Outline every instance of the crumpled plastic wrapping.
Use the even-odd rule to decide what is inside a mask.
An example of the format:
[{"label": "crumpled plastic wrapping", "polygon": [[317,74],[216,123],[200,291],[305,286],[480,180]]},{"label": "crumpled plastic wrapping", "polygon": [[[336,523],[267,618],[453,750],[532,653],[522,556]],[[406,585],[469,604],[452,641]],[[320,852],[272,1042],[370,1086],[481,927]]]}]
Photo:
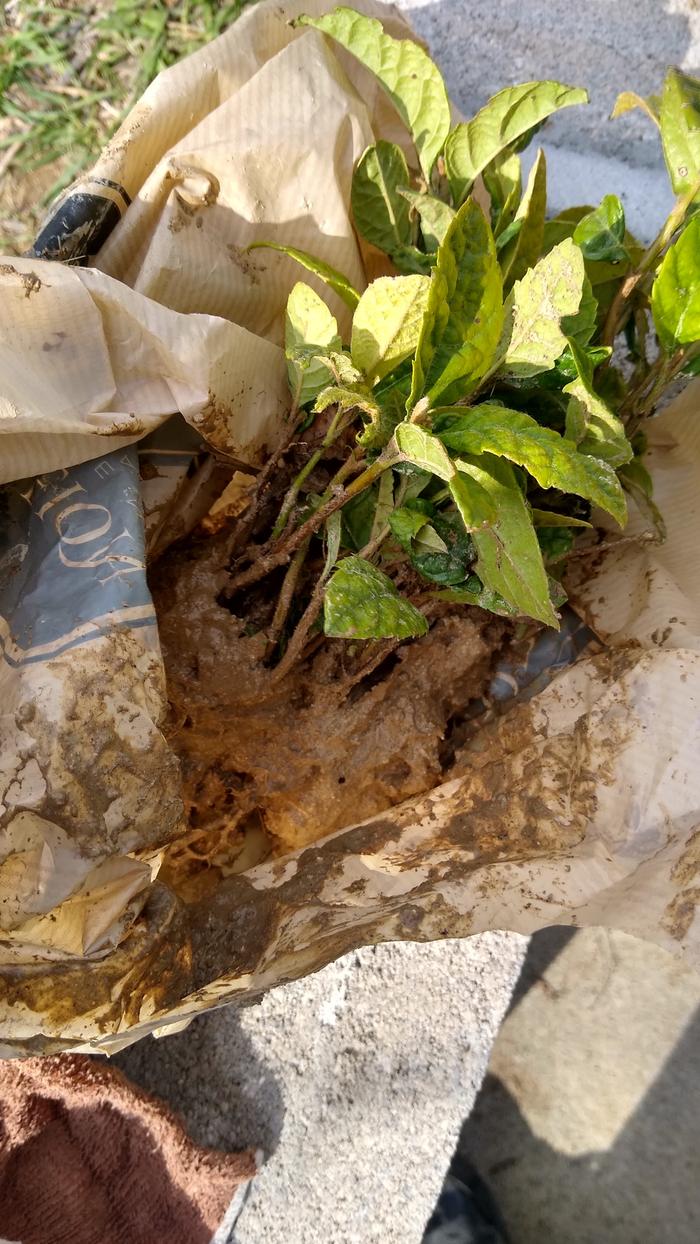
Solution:
[{"label": "crumpled plastic wrapping", "polygon": [[[0,1048],[4,1055],[75,1048],[114,1051],[145,1033],[182,1025],[195,1012],[229,1001],[247,1002],[367,941],[463,936],[493,928],[526,931],[557,923],[611,925],[653,940],[697,960],[700,945],[700,769],[699,388],[695,384],[651,425],[649,463],[669,532],[665,545],[626,542],[604,554],[576,598],[562,635],[544,634],[529,670],[501,672],[456,779],[298,852],[227,878],[212,896],[187,905],[157,878],[162,850],[184,830],[178,766],[161,730],[167,702],[155,614],[145,578],[145,558],[188,530],[222,490],[219,462],[238,465],[241,483],[282,437],[287,400],[281,325],[286,297],[300,270],[277,252],[245,250],[256,239],[284,241],[320,255],[363,287],[378,258],[358,248],[348,207],[352,166],[374,136],[406,141],[397,117],[368,74],[313,31],[292,31],[289,16],[323,8],[317,1],[285,7],[262,2],[215,42],[156,79],[84,181],[53,211],[31,257],[0,262],[0,502],[3,518],[0,542]],[[364,3],[399,36],[410,34],[394,11]],[[342,326],[348,309],[320,285]],[[628,535],[644,526],[632,512]]]}]

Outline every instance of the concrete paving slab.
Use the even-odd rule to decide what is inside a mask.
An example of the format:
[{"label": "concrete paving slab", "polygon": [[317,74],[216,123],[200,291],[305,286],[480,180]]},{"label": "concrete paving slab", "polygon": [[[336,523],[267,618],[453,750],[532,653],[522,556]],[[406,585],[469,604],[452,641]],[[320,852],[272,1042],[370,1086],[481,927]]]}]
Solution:
[{"label": "concrete paving slab", "polygon": [[550,930],[533,938],[518,992],[523,995],[507,1017],[494,1047],[486,1080],[461,1136],[460,1149],[486,1178],[505,1220],[513,1244],[696,1244],[700,1237],[700,1116],[697,1105],[700,1089],[700,977],[660,949],[618,932],[591,928],[568,938],[568,930]]},{"label": "concrete paving slab", "polygon": [[386,945],[353,953],[311,977],[270,992],[257,1007],[241,1011],[231,1008],[199,1018],[183,1034],[144,1042],[120,1054],[115,1061],[130,1077],[163,1097],[182,1113],[195,1140],[225,1148],[262,1147],[267,1157],[229,1240],[234,1244],[418,1244],[440,1189],[465,1114],[470,1110],[485,1071],[489,1053],[519,971],[527,942],[519,935],[494,933],[467,940],[420,945]]}]

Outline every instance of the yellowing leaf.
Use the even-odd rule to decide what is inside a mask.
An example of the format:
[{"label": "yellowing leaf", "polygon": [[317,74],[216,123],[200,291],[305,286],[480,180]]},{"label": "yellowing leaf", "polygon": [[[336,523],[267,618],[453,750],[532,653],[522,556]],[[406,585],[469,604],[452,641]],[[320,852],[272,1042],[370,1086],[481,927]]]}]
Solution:
[{"label": "yellowing leaf", "polygon": [[583,256],[580,250],[569,238],[550,251],[515,284],[506,303],[504,329],[497,355],[507,373],[521,378],[533,376],[552,367],[567,345],[567,340],[561,326],[562,317],[573,316],[578,312],[582,297],[585,273]]},{"label": "yellowing leaf", "polygon": [[316,397],[321,390],[331,382],[332,377],[327,367],[316,356],[331,350],[340,350],[341,346],[337,323],[327,306],[311,287],[300,281],[293,288],[288,298],[285,321],[285,345],[290,389],[297,405],[301,407]]},{"label": "yellowing leaf", "polygon": [[316,400],[314,410],[320,413],[332,405],[336,405],[341,409],[347,411],[357,409],[367,415],[371,421],[379,421],[381,411],[377,404],[368,392],[336,385],[330,385],[321,391]]},{"label": "yellowing leaf", "polygon": [[425,634],[429,627],[424,615],[399,594],[391,580],[382,572],[358,555],[350,555],[338,564],[325,591],[324,606],[324,631],[326,635],[341,638],[369,639],[376,638],[408,638]]},{"label": "yellowing leaf", "polygon": [[495,235],[499,238],[511,225],[520,201],[522,190],[522,169],[520,157],[516,154],[506,151],[502,153],[483,170],[483,180],[490,197],[490,214]]},{"label": "yellowing leaf", "polygon": [[369,286],[360,299],[354,314],[351,343],[351,355],[353,363],[366,377],[370,384],[386,375],[413,353],[417,345],[431,281],[427,276],[410,275],[395,277],[380,277]]},{"label": "yellowing leaf", "polygon": [[412,387],[408,405],[409,411],[426,390],[430,401],[450,402],[473,391],[490,366],[500,334],[502,322],[502,280],[491,230],[479,206],[471,199],[464,204],[451,223],[439,248],[414,363]]},{"label": "yellowing leaf", "polygon": [[452,498],[456,505],[466,529],[470,533],[497,520],[496,506],[489,493],[472,474],[469,463],[458,461],[457,466],[461,469],[450,482],[449,487]]},{"label": "yellowing leaf", "polygon": [[425,177],[429,180],[433,165],[442,149],[450,127],[450,106],[441,74],[426,52],[412,40],[397,40],[385,34],[379,21],[361,14],[350,8],[342,6],[318,18],[303,15],[292,24],[310,26],[332,37],[356,57],[376,76],[412,135]]},{"label": "yellowing leaf", "polygon": [[619,94],[617,98],[611,114],[611,119],[615,119],[634,109],[640,109],[660,128],[658,110],[655,97],[651,96],[645,98],[632,91],[624,91]]},{"label": "yellowing leaf", "polygon": [[534,265],[540,257],[543,245],[547,195],[546,164],[544,153],[540,148],[530,173],[524,195],[515,215],[515,221],[520,223],[520,227],[512,242],[501,251],[499,260],[504,276],[504,281],[508,289],[517,280],[522,279],[530,267]]},{"label": "yellowing leaf", "polygon": [[496,156],[559,109],[588,101],[586,90],[570,87],[554,81],[536,81],[506,88],[495,95],[471,121],[457,126],[450,134],[445,145],[445,162],[454,202],[460,204],[468,193],[475,179]]}]

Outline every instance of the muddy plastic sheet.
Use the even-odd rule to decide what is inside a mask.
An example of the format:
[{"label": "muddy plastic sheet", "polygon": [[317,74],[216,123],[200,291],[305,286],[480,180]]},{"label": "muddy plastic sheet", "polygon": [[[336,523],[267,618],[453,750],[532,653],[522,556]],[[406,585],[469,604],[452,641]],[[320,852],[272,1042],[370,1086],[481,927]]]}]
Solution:
[{"label": "muddy plastic sheet", "polygon": [[476,724],[451,782],[300,851],[228,878],[209,898],[188,906],[158,879],[162,850],[184,830],[178,767],[162,731],[167,703],[156,621],[145,577],[145,560],[191,527],[218,495],[221,462],[254,469],[281,433],[286,401],[281,314],[298,270],[281,255],[244,251],[254,238],[276,238],[317,252],[362,285],[375,260],[358,248],[347,212],[352,165],[372,136],[397,137],[398,122],[365,75],[312,32],[291,32],[288,9],[262,3],[207,49],[157,78],[101,158],[87,183],[65,196],[36,246],[43,256],[0,263],[0,416],[3,523],[0,553],[0,1037],[5,1054],[76,1047],[109,1050],[226,1001],[247,1002],[365,942],[469,935],[490,928],[529,930],[556,923],[612,925],[698,958],[700,693],[700,586],[697,543],[700,452],[697,385],[652,425],[650,466],[670,534],[666,545],[625,543],[600,558],[558,636],[547,632],[525,668],[499,671],[486,702],[469,706]]}]

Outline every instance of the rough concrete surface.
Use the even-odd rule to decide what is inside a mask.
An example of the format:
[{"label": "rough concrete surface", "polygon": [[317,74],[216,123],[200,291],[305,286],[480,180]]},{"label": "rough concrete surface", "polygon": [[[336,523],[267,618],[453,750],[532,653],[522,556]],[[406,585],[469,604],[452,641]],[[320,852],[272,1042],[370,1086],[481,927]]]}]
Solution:
[{"label": "rough concrete surface", "polygon": [[696,1244],[700,1237],[700,1114],[697,1107],[700,1084],[700,977],[660,949],[618,932],[594,929],[572,934],[555,928],[533,938],[518,992],[521,996],[504,1023],[494,1048],[488,1075],[461,1139],[460,1149],[475,1162],[494,1193],[514,1244]]},{"label": "rough concrete surface", "polygon": [[256,1007],[241,1011],[230,1008],[200,1018],[181,1034],[139,1044],[115,1060],[130,1077],[168,1100],[183,1114],[192,1135],[200,1142],[226,1148],[261,1146],[267,1157],[229,1240],[235,1244],[418,1244],[438,1194],[465,1115],[469,1112],[484,1074],[490,1049],[520,969],[526,938],[496,932],[462,942],[451,940],[431,945],[386,945],[353,953],[311,977],[273,991]]},{"label": "rough concrete surface", "polygon": [[700,68],[700,6],[696,0],[461,0],[398,0],[398,4],[430,47],[445,76],[452,98],[466,116],[472,116],[492,94],[505,86],[529,80],[550,78],[589,89],[590,105],[566,109],[546,126],[550,141],[585,155],[616,157],[636,165],[659,168],[660,158],[658,136],[652,123],[638,111],[612,122],[608,120],[618,92],[628,88],[644,95],[658,91],[667,65],[674,64],[696,74]]}]

